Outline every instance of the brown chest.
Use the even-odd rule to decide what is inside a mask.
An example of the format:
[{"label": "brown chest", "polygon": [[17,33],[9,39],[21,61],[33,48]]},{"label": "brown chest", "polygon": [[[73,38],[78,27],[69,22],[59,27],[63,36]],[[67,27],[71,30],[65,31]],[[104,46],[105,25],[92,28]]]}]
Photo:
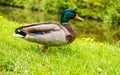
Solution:
[{"label": "brown chest", "polygon": [[69,43],[73,41],[74,41],[75,37],[76,37],[76,33],[74,29],[73,29],[71,25],[67,24],[65,25],[63,25],[68,31],[70,34],[71,35],[67,35],[66,38],[69,42]]}]

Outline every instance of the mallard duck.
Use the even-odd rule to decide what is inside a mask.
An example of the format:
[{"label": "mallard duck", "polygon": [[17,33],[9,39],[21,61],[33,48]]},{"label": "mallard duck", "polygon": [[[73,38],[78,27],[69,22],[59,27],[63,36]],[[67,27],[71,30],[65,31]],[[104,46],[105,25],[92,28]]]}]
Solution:
[{"label": "mallard duck", "polygon": [[15,36],[19,36],[29,41],[35,42],[41,44],[45,46],[44,49],[45,50],[47,50],[49,46],[58,46],[67,44],[73,42],[76,36],[75,30],[72,27],[69,23],[70,18],[71,19],[75,19],[74,18],[78,20],[83,21],[83,19],[76,14],[76,12],[70,9],[67,9],[63,11],[61,18],[61,23],[52,22],[38,23],[31,24],[20,27],[15,30]]}]

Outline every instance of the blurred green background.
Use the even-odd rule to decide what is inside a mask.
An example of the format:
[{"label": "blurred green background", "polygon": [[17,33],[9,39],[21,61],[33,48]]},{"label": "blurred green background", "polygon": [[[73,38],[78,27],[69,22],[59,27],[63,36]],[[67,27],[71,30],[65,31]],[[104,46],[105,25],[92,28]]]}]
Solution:
[{"label": "blurred green background", "polygon": [[83,22],[74,21],[70,21],[73,25],[77,33],[78,38],[90,38],[95,40],[96,41],[106,42],[113,43],[118,43],[120,40],[120,0],[0,0],[0,16],[3,16],[7,18],[12,21],[18,22],[22,24],[29,23],[38,22],[51,21],[55,21],[59,22],[60,18],[60,15],[63,10],[67,8],[70,8],[76,11],[78,14],[79,15],[85,19],[85,21]]}]

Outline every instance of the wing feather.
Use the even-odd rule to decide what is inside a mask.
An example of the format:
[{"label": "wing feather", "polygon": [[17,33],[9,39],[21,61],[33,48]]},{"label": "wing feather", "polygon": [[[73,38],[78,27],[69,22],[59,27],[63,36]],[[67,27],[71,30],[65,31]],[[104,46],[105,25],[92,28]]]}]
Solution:
[{"label": "wing feather", "polygon": [[61,29],[59,26],[61,24],[57,23],[54,23],[48,22],[46,23],[37,23],[31,24],[17,28],[16,31],[17,32],[19,30],[24,32],[27,33],[41,32],[55,31],[57,31]]}]

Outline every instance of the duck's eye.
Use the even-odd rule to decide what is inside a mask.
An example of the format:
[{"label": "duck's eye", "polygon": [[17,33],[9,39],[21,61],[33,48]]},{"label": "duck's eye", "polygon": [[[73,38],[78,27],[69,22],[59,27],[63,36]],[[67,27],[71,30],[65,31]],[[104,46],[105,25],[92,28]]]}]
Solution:
[{"label": "duck's eye", "polygon": [[69,13],[68,15],[69,19],[70,17],[71,19],[75,17],[75,14],[73,13]]}]

